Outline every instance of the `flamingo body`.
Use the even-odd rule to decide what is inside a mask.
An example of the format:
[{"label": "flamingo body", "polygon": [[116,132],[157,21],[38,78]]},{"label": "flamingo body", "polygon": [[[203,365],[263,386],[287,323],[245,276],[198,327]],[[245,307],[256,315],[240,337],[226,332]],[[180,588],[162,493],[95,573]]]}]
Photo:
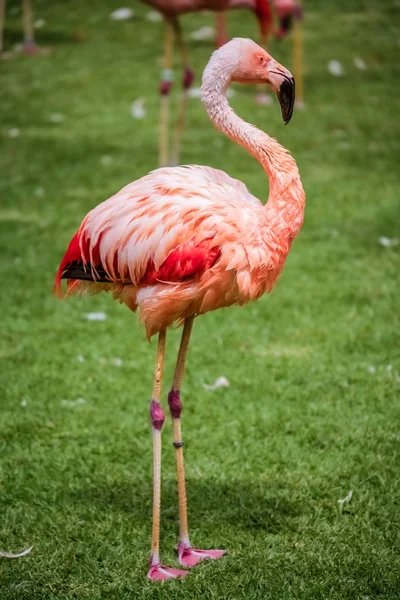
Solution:
[{"label": "flamingo body", "polygon": [[[175,321],[234,304],[242,305],[258,298],[265,292],[271,290],[283,267],[291,242],[291,237],[286,224],[273,209],[266,211],[260,201],[251,194],[243,183],[216,169],[200,166],[160,168],[126,186],[116,194],[95,208],[86,216],[63,258],[57,275],[56,286],[59,291],[62,276],[68,277],[68,293],[112,291],[114,296],[134,311],[139,307],[148,337],[169,326]],[[89,281],[81,280],[85,273]]]}]

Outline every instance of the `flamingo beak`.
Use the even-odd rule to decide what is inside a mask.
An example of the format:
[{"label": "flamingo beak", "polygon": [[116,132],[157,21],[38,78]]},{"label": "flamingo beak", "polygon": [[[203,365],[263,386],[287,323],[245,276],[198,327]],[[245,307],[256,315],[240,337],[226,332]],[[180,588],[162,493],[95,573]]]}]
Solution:
[{"label": "flamingo beak", "polygon": [[276,92],[281,108],[282,117],[286,125],[291,120],[292,119],[295,97],[295,82],[293,77],[289,71],[280,66],[274,71],[270,71],[269,76],[269,82],[272,88]]},{"label": "flamingo beak", "polygon": [[293,77],[283,80],[277,95],[281,108],[282,117],[285,124],[288,124],[292,117],[295,100],[295,81]]}]

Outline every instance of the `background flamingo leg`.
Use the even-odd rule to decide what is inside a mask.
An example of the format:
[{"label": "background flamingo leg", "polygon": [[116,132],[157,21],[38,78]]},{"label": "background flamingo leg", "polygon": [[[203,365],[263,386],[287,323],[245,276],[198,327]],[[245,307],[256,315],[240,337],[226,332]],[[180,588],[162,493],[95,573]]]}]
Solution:
[{"label": "background flamingo leg", "polygon": [[302,19],[302,7],[299,3],[300,12],[294,15],[293,38],[293,72],[296,83],[296,108],[304,108],[304,90],[303,67],[303,42]]},{"label": "background flamingo leg", "polygon": [[170,20],[166,19],[165,24],[164,56],[163,61],[163,69],[161,75],[160,88],[159,88],[161,97],[160,108],[159,139],[159,166],[165,166],[168,164],[169,152],[169,142],[170,98],[170,94],[173,83],[173,54],[174,32],[173,25]]},{"label": "background flamingo leg", "polygon": [[173,442],[176,452],[176,458],[178,489],[179,511],[180,530],[179,537],[179,542],[177,547],[179,563],[183,566],[189,568],[206,559],[216,559],[221,557],[226,552],[223,550],[203,550],[192,548],[189,538],[187,511],[187,503],[182,439],[180,418],[182,409],[182,404],[180,398],[180,392],[181,382],[184,374],[186,358],[193,324],[194,317],[189,317],[185,321],[171,391],[169,392],[168,401],[173,424]]},{"label": "background flamingo leg", "polygon": [[189,60],[186,43],[183,37],[183,35],[177,18],[174,22],[174,30],[177,40],[181,57],[181,61],[183,74],[181,91],[177,117],[173,150],[170,162],[171,167],[180,164],[180,151],[183,134],[186,122],[188,101],[189,99],[189,91],[194,79],[194,74],[189,65]]},{"label": "background flamingo leg", "polygon": [[4,38],[4,30],[5,12],[6,0],[0,0],[0,54],[3,50]]},{"label": "background flamingo leg", "polygon": [[166,335],[166,331],[162,330],[159,334],[153,392],[153,397],[150,406],[150,415],[152,424],[153,440],[153,514],[151,552],[149,570],[147,575],[149,579],[162,581],[173,578],[184,577],[188,572],[163,566],[160,561],[160,519],[161,497],[161,432],[165,418],[165,415],[160,403],[161,386],[165,352]]},{"label": "background flamingo leg", "polygon": [[217,48],[223,46],[229,39],[227,31],[226,20],[226,16],[225,12],[221,11],[216,13],[216,44]]},{"label": "background flamingo leg", "polygon": [[[271,0],[256,0],[255,4],[256,4],[255,14],[259,24],[259,44],[268,52],[268,41],[272,31],[273,25],[273,16],[270,4]],[[257,86],[256,97],[256,103],[263,105],[267,105],[272,103],[272,98],[268,91],[267,86],[260,84]]]},{"label": "background flamingo leg", "polygon": [[31,4],[30,0],[23,0],[22,5],[23,24],[24,34],[24,52],[27,54],[34,54],[38,52],[38,48],[35,42],[33,19],[32,13]]}]

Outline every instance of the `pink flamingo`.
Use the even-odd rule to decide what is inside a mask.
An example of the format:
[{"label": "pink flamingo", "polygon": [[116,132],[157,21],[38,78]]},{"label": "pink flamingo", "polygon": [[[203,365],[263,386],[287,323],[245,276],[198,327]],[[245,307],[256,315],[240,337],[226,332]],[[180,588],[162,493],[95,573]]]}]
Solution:
[{"label": "pink flamingo", "polygon": [[204,559],[215,559],[223,556],[224,550],[200,550],[192,547],[189,539],[181,428],[181,412],[180,387],[194,318],[209,311],[235,304],[243,305],[271,291],[282,270],[292,242],[303,224],[305,196],[295,160],[277,141],[240,118],[227,103],[226,91],[231,81],[250,84],[267,83],[278,95],[283,118],[286,123],[291,119],[294,101],[294,81],[289,71],[279,64],[263,49],[251,40],[236,38],[214,52],[203,74],[202,100],[212,123],[233,141],[242,146],[261,163],[269,179],[270,193],[266,207],[250,193],[244,184],[221,171],[205,166],[194,166],[160,168],[132,183],[88,213],[72,240],[60,265],[54,288],[61,295],[61,279],[68,279],[66,294],[108,291],[134,311],[139,310],[148,338],[158,333],[158,342],[153,393],[150,408],[153,437],[154,484],[153,497],[153,523],[149,578],[159,580],[185,576],[187,572],[162,566],[159,555],[161,468],[161,432],[165,417],[160,401],[167,328],[177,321],[183,324],[182,338],[168,401],[173,424],[173,444],[176,450],[180,530],[177,558],[182,566],[191,567]]},{"label": "pink flamingo", "polygon": [[[185,124],[188,100],[188,91],[194,81],[194,73],[190,67],[187,49],[180,26],[179,17],[187,13],[205,10],[210,10],[218,13],[232,7],[248,8],[255,12],[260,24],[261,37],[265,37],[271,23],[271,14],[269,8],[268,0],[141,0],[163,15],[165,23],[165,34],[163,67],[159,89],[161,95],[159,141],[159,165],[164,166],[169,163],[174,165],[179,163],[180,150],[182,137]],[[177,40],[181,56],[183,74],[181,94],[172,152],[169,152],[169,102],[170,94],[173,83],[173,53],[174,37]],[[219,20],[217,41],[220,45],[226,41],[226,34],[223,23]],[[220,36],[225,36],[224,41]]]}]

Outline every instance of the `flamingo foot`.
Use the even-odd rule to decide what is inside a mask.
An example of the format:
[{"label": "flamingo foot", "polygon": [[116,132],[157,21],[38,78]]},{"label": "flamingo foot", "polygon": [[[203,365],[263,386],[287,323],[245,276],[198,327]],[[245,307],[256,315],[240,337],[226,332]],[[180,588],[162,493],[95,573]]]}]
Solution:
[{"label": "flamingo foot", "polygon": [[190,568],[194,566],[200,562],[208,559],[215,560],[222,557],[226,551],[224,550],[206,550],[196,549],[191,547],[184,543],[180,542],[177,547],[179,563],[186,568]]},{"label": "flamingo foot", "polygon": [[178,569],[170,568],[160,564],[155,564],[150,566],[147,576],[150,579],[154,581],[165,581],[170,579],[181,578],[185,577],[188,573],[188,571]]},{"label": "flamingo foot", "polygon": [[40,48],[32,41],[25,41],[23,47],[23,52],[28,55],[34,55],[39,53],[40,52]]},{"label": "flamingo foot", "polygon": [[38,46],[35,42],[29,41],[25,42],[24,41],[23,50],[24,54],[30,56],[40,55],[41,56],[46,56],[50,54],[51,49],[47,47],[44,47]]}]

